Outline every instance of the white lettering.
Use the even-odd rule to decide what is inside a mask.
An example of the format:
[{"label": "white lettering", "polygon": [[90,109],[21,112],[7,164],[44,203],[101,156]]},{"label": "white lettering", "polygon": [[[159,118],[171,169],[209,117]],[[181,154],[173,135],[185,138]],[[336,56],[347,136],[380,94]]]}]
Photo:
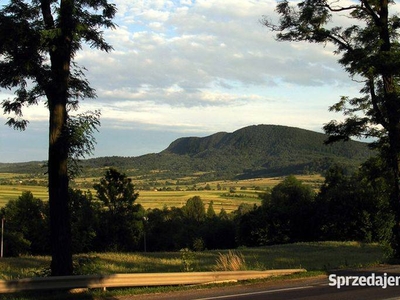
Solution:
[{"label": "white lettering", "polygon": [[369,274],[371,275],[365,276],[338,276],[335,274],[331,274],[328,276],[329,282],[329,286],[336,286],[337,290],[344,286],[357,286],[355,287],[362,286],[362,287],[369,286],[367,287],[375,286],[379,286],[383,289],[386,289],[387,287],[400,286],[400,276],[391,276],[386,273],[382,275],[377,275],[374,273]]},{"label": "white lettering", "polygon": [[329,278],[329,286],[336,286],[336,274],[330,274],[328,278]]},{"label": "white lettering", "polygon": [[359,286],[359,281],[360,277],[354,276],[352,276],[352,278],[353,280],[351,285],[354,286]]}]

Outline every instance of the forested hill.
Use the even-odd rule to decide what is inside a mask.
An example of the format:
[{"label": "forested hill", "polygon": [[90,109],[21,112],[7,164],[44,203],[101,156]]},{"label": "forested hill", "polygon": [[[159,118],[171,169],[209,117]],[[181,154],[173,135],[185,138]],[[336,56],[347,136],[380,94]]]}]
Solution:
[{"label": "forested hill", "polygon": [[[294,174],[301,174],[313,172],[321,172],[327,169],[332,163],[337,162],[355,168],[372,154],[366,144],[354,141],[337,143],[330,145],[324,145],[325,134],[297,128],[273,125],[258,125],[243,128],[231,133],[221,132],[205,137],[188,137],[178,139],[171,143],[169,147],[160,153],[133,157],[106,157],[90,159],[83,161],[84,170],[87,175],[99,175],[107,167],[115,167],[131,175],[141,175],[158,174],[157,178],[177,178],[195,173],[201,173],[204,180],[261,177]],[[11,172],[23,169],[23,164],[0,164],[0,172]],[[31,163],[30,166],[39,166]]]},{"label": "forested hill", "polygon": [[240,177],[270,176],[312,172],[320,172],[326,170],[332,162],[336,162],[355,167],[372,155],[366,144],[354,141],[346,142],[340,142],[329,145],[323,144],[327,137],[324,134],[302,129],[284,126],[270,125],[255,125],[240,129],[232,133],[221,132],[202,138],[195,137],[181,138],[175,141],[165,150],[160,154],[174,154],[183,157],[189,157],[194,161],[203,162],[205,171],[213,169],[218,172],[231,171],[231,175],[235,174]]}]

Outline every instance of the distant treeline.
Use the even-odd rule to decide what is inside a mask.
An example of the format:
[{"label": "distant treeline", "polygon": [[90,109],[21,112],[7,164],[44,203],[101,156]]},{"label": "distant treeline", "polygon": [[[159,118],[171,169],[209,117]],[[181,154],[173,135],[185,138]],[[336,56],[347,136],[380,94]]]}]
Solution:
[{"label": "distant treeline", "polygon": [[[332,167],[326,174],[325,180],[319,192],[315,192],[309,185],[304,184],[293,176],[289,176],[269,192],[261,195],[262,205],[241,204],[236,211],[228,213],[223,209],[217,214],[214,210],[212,201],[206,208],[200,196],[191,197],[182,208],[172,207],[146,210],[134,201],[139,197],[129,177],[114,169],[109,169],[99,183],[95,184],[96,195],[78,190],[70,190],[71,227],[73,239],[73,248],[75,253],[112,251],[174,251],[187,248],[197,251],[208,249],[230,249],[242,246],[258,246],[294,242],[332,240],[354,240],[368,242],[389,242],[394,221],[393,214],[390,210],[388,188],[390,181],[385,168],[379,159],[374,158],[367,161],[356,173],[347,174],[344,168],[337,165]],[[49,254],[49,241],[48,206],[47,202],[37,199],[29,192],[25,192],[16,200],[11,201],[1,210],[5,221],[4,246],[4,256],[12,256],[26,254]]]}]

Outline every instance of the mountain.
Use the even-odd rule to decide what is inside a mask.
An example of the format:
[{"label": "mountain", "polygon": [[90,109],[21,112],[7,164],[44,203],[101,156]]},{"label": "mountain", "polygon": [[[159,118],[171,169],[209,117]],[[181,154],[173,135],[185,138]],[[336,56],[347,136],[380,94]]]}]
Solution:
[{"label": "mountain", "polygon": [[322,172],[334,161],[353,167],[357,166],[372,154],[367,144],[354,141],[337,143],[325,146],[324,141],[328,138],[324,134],[298,128],[273,125],[255,125],[240,129],[232,133],[220,132],[204,138],[191,137],[179,139],[170,144],[168,148],[160,153],[167,154],[173,154],[185,157],[190,157],[193,161],[202,162],[202,171],[220,171],[224,170],[242,178],[249,177],[283,175],[310,172]]},{"label": "mountain", "polygon": [[[351,168],[355,168],[373,154],[365,143],[353,141],[336,143],[329,145],[324,145],[327,135],[303,129],[284,126],[270,125],[255,125],[240,129],[231,133],[221,132],[205,137],[188,137],[180,138],[172,142],[168,148],[159,153],[133,157],[106,157],[89,159],[82,162],[85,174],[89,176],[102,175],[104,167],[115,167],[125,172],[129,175],[141,175],[147,178],[178,178],[200,173],[203,180],[263,177],[324,171],[335,161]],[[5,169],[22,171],[24,165],[20,164],[0,164],[0,172],[5,172]],[[39,165],[38,163],[30,163],[25,166],[32,168]]]}]

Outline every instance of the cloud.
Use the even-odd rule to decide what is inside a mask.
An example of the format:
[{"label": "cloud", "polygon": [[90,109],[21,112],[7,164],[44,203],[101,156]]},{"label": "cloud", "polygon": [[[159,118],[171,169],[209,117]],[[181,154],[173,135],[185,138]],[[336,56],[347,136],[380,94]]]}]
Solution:
[{"label": "cloud", "polygon": [[117,20],[119,26],[117,30],[107,32],[106,38],[115,48],[115,52],[108,54],[91,51],[81,52],[79,59],[89,70],[91,78],[103,88],[119,89],[147,87],[165,89],[177,86],[188,92],[200,89],[210,89],[219,83],[232,81],[244,86],[268,86],[276,83],[277,79],[301,85],[323,85],[346,80],[331,53],[318,46],[314,47],[294,45],[287,43],[276,43],[271,32],[259,22],[263,14],[274,15],[275,1],[230,1],[229,5],[220,0],[213,1],[174,2],[154,1],[149,2],[127,1],[115,1],[123,7],[123,12]]}]

